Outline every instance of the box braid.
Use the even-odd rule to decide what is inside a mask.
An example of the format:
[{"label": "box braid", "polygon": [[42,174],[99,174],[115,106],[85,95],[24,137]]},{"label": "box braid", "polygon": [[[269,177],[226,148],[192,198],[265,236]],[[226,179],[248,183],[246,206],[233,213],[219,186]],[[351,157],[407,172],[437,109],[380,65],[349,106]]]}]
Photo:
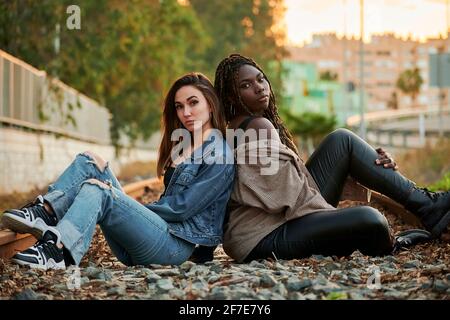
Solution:
[{"label": "box braid", "polygon": [[269,120],[279,132],[281,142],[287,146],[298,155],[298,151],[293,141],[292,135],[284,125],[278,113],[275,99],[270,82],[261,68],[251,59],[238,54],[231,54],[230,56],[222,60],[216,69],[214,86],[225,110],[226,121],[228,122],[237,115],[237,109],[243,110],[249,114],[253,115],[253,114],[242,101],[239,91],[238,84],[238,73],[241,66],[248,64],[256,68],[262,73],[269,84],[270,92],[269,105],[267,110],[265,110],[263,116]]}]

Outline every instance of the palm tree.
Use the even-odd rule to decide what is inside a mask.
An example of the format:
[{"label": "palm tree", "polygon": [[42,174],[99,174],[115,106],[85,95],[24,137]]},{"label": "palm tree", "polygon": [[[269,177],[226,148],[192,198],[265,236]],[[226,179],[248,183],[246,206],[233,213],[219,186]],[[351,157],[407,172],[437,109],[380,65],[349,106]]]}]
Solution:
[{"label": "palm tree", "polygon": [[411,96],[412,101],[412,105],[415,106],[416,98],[420,91],[420,88],[423,83],[423,79],[420,74],[420,70],[416,67],[412,69],[408,69],[404,71],[400,74],[396,84],[397,88],[401,90],[405,94]]}]

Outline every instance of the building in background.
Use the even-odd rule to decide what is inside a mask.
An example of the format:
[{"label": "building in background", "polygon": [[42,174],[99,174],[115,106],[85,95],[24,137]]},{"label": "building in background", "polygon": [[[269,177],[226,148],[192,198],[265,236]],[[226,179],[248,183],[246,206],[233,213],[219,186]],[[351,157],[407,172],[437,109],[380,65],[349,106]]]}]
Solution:
[{"label": "building in background", "polygon": [[308,63],[285,60],[283,63],[284,74],[283,75],[283,98],[282,105],[288,107],[293,113],[314,112],[321,113],[327,115],[335,115],[337,120],[340,125],[344,125],[347,117],[358,113],[357,105],[359,94],[357,90],[350,91],[345,97],[345,88],[343,84],[335,80],[326,80],[322,79],[317,66],[313,63]]},{"label": "building in background", "polygon": [[[403,93],[397,88],[396,83],[400,74],[405,70],[417,67],[423,80],[420,92],[415,102],[416,106],[431,105],[437,105],[439,101],[439,89],[429,87],[429,54],[440,52],[450,52],[450,32],[446,38],[429,39],[423,43],[409,39],[404,40],[389,34],[372,36],[370,43],[364,44],[364,89],[367,95],[366,111],[380,110],[395,106],[400,107],[413,107],[413,102],[410,96]],[[309,64],[316,66],[318,74],[328,72],[337,75],[337,82],[351,89],[359,90],[359,40],[352,38],[340,38],[333,34],[313,35],[313,41],[302,47],[290,47],[290,62]],[[352,101],[344,91],[344,101]],[[443,102],[448,105],[448,93]],[[350,102],[342,102],[346,105]],[[353,96],[352,91],[349,96]],[[351,105],[347,107],[351,110]]]}]

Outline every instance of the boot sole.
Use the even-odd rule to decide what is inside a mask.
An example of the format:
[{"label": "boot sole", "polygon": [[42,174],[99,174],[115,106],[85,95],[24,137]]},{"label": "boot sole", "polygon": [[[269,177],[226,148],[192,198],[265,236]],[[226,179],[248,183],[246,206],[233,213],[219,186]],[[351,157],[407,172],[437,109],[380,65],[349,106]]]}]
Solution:
[{"label": "boot sole", "polygon": [[439,222],[432,228],[431,233],[433,238],[439,238],[441,234],[445,231],[450,222],[450,209]]},{"label": "boot sole", "polygon": [[2,224],[7,228],[15,232],[23,234],[30,233],[38,240],[42,239],[43,234],[48,230],[53,227],[47,225],[41,218],[37,218],[33,223],[29,222],[15,215],[8,212],[5,212],[2,217]]}]

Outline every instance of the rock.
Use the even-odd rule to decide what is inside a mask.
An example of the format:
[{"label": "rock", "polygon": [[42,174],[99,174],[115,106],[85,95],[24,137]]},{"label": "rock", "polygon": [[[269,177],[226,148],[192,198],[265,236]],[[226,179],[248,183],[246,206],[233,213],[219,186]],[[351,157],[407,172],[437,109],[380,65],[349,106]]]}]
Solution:
[{"label": "rock", "polygon": [[214,272],[218,274],[219,274],[223,271],[223,267],[221,265],[215,264],[209,267],[210,271]]},{"label": "rock", "polygon": [[123,287],[119,286],[120,287],[114,287],[110,288],[107,290],[107,294],[108,296],[117,295],[122,296],[126,295],[127,292],[126,291]]},{"label": "rock", "polygon": [[256,288],[261,286],[261,281],[259,277],[250,277],[248,281],[248,282],[250,285],[250,287],[252,287]]},{"label": "rock", "polygon": [[316,284],[313,284],[312,289],[313,292],[318,293],[325,292],[323,293],[328,293],[342,290],[342,288],[338,285],[337,284],[330,281],[326,281],[325,283],[321,282],[316,282]]},{"label": "rock", "polygon": [[256,260],[254,260],[250,262],[249,267],[255,268],[258,269],[264,269],[265,267],[265,265],[261,263]]},{"label": "rock", "polygon": [[392,290],[384,293],[384,297],[390,297],[398,299],[404,299],[408,297],[409,293],[405,292],[403,292],[395,290]]},{"label": "rock", "polygon": [[278,283],[273,287],[273,291],[276,293],[279,293],[281,296],[286,297],[288,294],[288,292],[284,284],[282,283]]},{"label": "rock", "polygon": [[304,294],[304,298],[307,300],[315,300],[317,299],[317,295],[313,294],[315,293],[310,293],[305,295]]},{"label": "rock", "polygon": [[303,289],[311,286],[312,284],[311,280],[307,279],[302,279],[302,280],[294,278],[289,278],[286,284],[286,288],[290,291],[299,291]]},{"label": "rock", "polygon": [[387,255],[389,256],[385,256],[384,259],[386,261],[394,263],[397,263],[398,261],[396,257],[391,255]]},{"label": "rock", "polygon": [[404,264],[403,263],[403,268],[407,268],[405,269],[412,268],[417,268],[421,265],[420,261],[416,260],[411,260],[409,261]]},{"label": "rock", "polygon": [[29,288],[26,288],[19,293],[15,295],[13,299],[18,300],[37,300],[38,298],[38,296],[33,290]]},{"label": "rock", "polygon": [[205,266],[201,265],[195,265],[191,267],[191,269],[186,274],[186,276],[191,277],[201,276],[206,275],[209,273],[209,268]]},{"label": "rock", "polygon": [[305,295],[302,294],[298,292],[294,292],[290,294],[289,297],[290,300],[306,300]]},{"label": "rock", "polygon": [[433,290],[440,292],[446,292],[449,287],[448,283],[445,282],[441,280],[437,279],[434,282],[433,286]]},{"label": "rock", "polygon": [[259,289],[257,292],[257,297],[261,299],[262,300],[270,300],[272,296],[272,291],[266,288],[262,288],[264,289]]},{"label": "rock", "polygon": [[260,279],[260,285],[263,287],[272,287],[276,285],[277,284],[277,280],[272,276],[268,274],[263,274]]},{"label": "rock", "polygon": [[225,300],[229,298],[228,296],[229,294],[229,289],[226,287],[214,287],[209,294],[208,296],[207,294],[207,299],[216,300]]},{"label": "rock", "polygon": [[106,272],[102,271],[100,272],[96,275],[95,275],[94,279],[102,280],[107,281],[108,281],[112,280],[112,276],[110,272]]},{"label": "rock", "polygon": [[172,279],[168,278],[163,278],[165,279],[161,279],[157,280],[156,285],[156,287],[160,290],[164,292],[168,291],[174,288],[172,281]]},{"label": "rock", "polygon": [[178,276],[180,275],[180,271],[177,269],[161,269],[157,270],[154,270],[155,274],[156,274],[162,277],[169,277]]},{"label": "rock", "polygon": [[84,269],[81,269],[81,273],[82,275],[87,277],[90,279],[97,279],[98,275],[102,272],[102,270],[95,267],[91,267],[91,266]]},{"label": "rock", "polygon": [[145,279],[146,282],[149,283],[155,283],[159,280],[163,278],[162,277],[153,272],[149,273],[147,273],[147,275]]},{"label": "rock", "polygon": [[183,290],[176,288],[169,291],[169,293],[170,297],[176,299],[181,300],[186,300],[185,293]]},{"label": "rock", "polygon": [[213,275],[209,277],[207,281],[209,283],[213,283],[219,281],[221,278],[221,276],[217,275]]},{"label": "rock", "polygon": [[368,298],[365,298],[363,294],[361,292],[353,291],[351,292],[349,292],[349,298],[353,300],[365,300]]}]

